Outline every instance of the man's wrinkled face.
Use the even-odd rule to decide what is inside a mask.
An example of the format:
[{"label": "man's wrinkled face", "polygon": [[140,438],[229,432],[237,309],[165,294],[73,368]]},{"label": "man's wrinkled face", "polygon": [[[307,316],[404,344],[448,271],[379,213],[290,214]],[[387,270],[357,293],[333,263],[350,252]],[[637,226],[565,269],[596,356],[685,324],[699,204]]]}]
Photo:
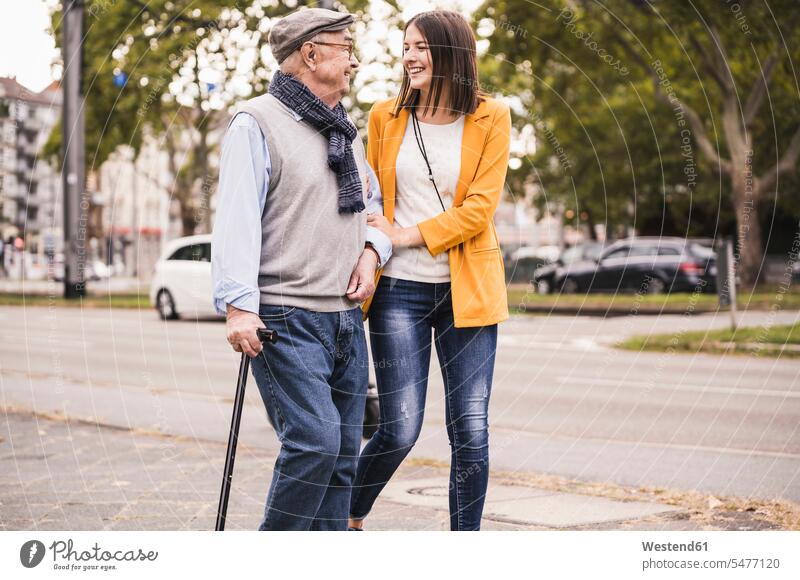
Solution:
[{"label": "man's wrinkled face", "polygon": [[313,73],[316,81],[327,89],[328,94],[338,93],[341,98],[349,92],[351,80],[359,65],[359,61],[352,52],[354,40],[349,30],[320,33],[312,42],[316,45],[318,57],[317,67]]}]

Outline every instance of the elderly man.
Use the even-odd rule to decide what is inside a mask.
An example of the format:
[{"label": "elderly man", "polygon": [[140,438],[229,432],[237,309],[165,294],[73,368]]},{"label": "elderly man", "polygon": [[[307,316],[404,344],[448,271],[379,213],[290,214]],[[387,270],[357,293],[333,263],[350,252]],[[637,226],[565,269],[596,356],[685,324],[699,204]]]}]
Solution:
[{"label": "elderly man", "polygon": [[[373,292],[376,268],[384,264],[391,254],[391,243],[383,234],[366,226],[366,209],[381,211],[376,178],[366,163],[363,144],[340,102],[358,65],[349,28],[354,18],[349,14],[322,9],[300,9],[280,20],[270,31],[270,47],[280,65],[266,94],[241,103],[229,126],[222,149],[219,190],[212,246],[215,306],[227,315],[227,337],[234,350],[252,356],[253,374],[281,445],[259,530],[345,530],[359,447],[368,378],[368,357],[360,306]],[[278,331],[279,341],[263,350],[255,331],[266,325]]]}]

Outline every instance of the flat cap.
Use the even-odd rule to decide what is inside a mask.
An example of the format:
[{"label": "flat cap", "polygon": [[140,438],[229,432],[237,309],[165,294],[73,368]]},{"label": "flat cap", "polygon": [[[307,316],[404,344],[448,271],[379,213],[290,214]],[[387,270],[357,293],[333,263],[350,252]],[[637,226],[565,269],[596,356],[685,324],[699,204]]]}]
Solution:
[{"label": "flat cap", "polygon": [[268,39],[271,51],[276,60],[281,63],[293,52],[320,32],[343,30],[351,25],[354,21],[353,15],[345,12],[340,12],[319,8],[300,8],[282,18],[271,28]]}]

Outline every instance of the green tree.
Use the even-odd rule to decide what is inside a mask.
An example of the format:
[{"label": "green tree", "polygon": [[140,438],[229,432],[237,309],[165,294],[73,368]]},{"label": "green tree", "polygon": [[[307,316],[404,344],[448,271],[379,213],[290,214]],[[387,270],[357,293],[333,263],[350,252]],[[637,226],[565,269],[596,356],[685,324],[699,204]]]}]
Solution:
[{"label": "green tree", "polygon": [[[215,189],[218,171],[212,162],[231,107],[236,101],[265,92],[276,65],[268,50],[267,37],[272,20],[304,5],[316,6],[318,2],[267,2],[258,0],[86,0],[85,12],[84,73],[87,163],[90,169],[99,167],[120,145],[131,146],[137,156],[146,137],[155,139],[167,154],[172,175],[171,197],[178,202],[184,236],[193,234],[201,223],[210,230],[210,195]],[[61,7],[57,5],[52,15],[52,27],[57,43],[61,43]],[[47,150],[52,154],[60,150],[61,132],[59,127],[52,134]],[[352,0],[345,3],[352,11],[365,5],[364,1]]]},{"label": "green tree", "polygon": [[[518,188],[533,182],[548,200],[555,199],[593,222],[603,219],[613,230],[619,225],[717,235],[727,219],[735,220],[738,237],[737,255],[743,284],[756,283],[765,248],[759,212],[766,206],[776,207],[796,183],[796,167],[800,149],[800,109],[794,64],[800,56],[800,25],[796,2],[781,0],[758,3],[724,3],[708,0],[685,2],[629,0],[547,0],[533,4],[522,0],[488,1],[475,16],[478,28],[491,43],[484,66],[486,84],[501,88],[517,105],[516,127],[536,126],[538,150],[530,158],[533,167],[522,164],[510,176]],[[785,204],[796,212],[795,202]]]},{"label": "green tree", "polygon": [[[83,87],[85,98],[87,163],[90,169],[99,167],[120,145],[131,146],[137,156],[146,137],[154,138],[168,154],[170,168],[173,175],[171,195],[178,203],[184,235],[193,234],[198,225],[208,221],[208,195],[217,176],[210,160],[215,144],[210,137],[224,120],[227,106],[238,96],[232,85],[244,72],[255,91],[266,78],[267,72],[263,66],[254,66],[245,72],[237,69],[238,59],[248,50],[257,52],[267,40],[259,26],[262,20],[286,10],[282,5],[267,9],[238,0],[88,0],[85,9],[85,29]],[[57,7],[52,16],[54,34],[60,44],[61,7]],[[51,136],[49,149],[57,151],[60,146],[60,130]]]}]

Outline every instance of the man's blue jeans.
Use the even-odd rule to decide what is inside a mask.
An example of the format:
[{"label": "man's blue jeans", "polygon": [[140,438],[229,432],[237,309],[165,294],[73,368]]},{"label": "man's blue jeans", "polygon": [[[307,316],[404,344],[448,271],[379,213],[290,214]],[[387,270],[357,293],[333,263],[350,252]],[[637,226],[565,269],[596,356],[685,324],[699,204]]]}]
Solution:
[{"label": "man's blue jeans", "polygon": [[445,386],[446,426],[451,448],[451,463],[449,497],[451,530],[479,530],[488,481],[489,460],[488,449],[488,411],[497,341],[497,325],[471,328],[455,328],[449,283],[424,283],[384,277],[380,281],[370,309],[370,339],[380,401],[380,426],[363,451],[359,461],[350,510],[351,518],[362,519],[367,515],[380,492],[416,442],[422,427],[433,336]]},{"label": "man's blue jeans", "polygon": [[361,308],[338,312],[317,312],[291,307],[261,305],[259,315],[267,327],[277,331],[280,339],[274,344],[265,344],[262,353],[252,360],[252,370],[261,395],[281,443],[266,503],[264,518],[258,530],[346,530],[349,504],[361,439],[368,375],[368,358]]}]

